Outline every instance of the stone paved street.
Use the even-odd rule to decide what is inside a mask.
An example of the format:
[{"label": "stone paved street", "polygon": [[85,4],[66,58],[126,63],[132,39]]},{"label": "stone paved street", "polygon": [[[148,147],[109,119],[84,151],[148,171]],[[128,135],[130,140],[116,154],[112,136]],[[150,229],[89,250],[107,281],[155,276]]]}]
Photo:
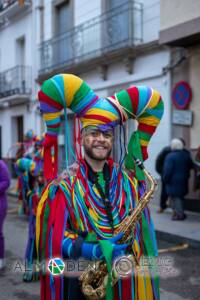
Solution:
[{"label": "stone paved street", "polygon": [[[9,201],[9,210],[4,230],[6,242],[6,249],[7,265],[5,271],[0,273],[0,292],[1,290],[0,299],[3,300],[17,300],[21,299],[26,300],[39,300],[39,282],[25,283],[22,280],[22,273],[18,272],[24,267],[23,259],[26,242],[27,232],[27,219],[18,216],[15,209],[16,207],[16,199],[10,196]],[[200,290],[200,265],[199,250],[191,247],[184,250],[178,250],[174,252],[170,251],[171,247],[175,246],[178,244],[164,241],[159,241],[159,249],[164,249],[164,253],[160,254],[159,259],[159,264],[164,267],[160,267],[161,279],[161,300],[199,300]]]}]

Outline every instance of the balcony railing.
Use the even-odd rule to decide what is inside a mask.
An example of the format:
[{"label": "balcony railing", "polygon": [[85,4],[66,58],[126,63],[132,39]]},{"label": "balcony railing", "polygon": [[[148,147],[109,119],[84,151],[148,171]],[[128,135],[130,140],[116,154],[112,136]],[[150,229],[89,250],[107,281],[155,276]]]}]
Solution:
[{"label": "balcony railing", "polygon": [[17,66],[13,68],[12,68],[0,73],[0,98],[3,98],[15,95],[27,95],[31,94],[31,67],[25,66]]},{"label": "balcony railing", "polygon": [[84,23],[63,34],[42,43],[39,48],[39,75],[54,71],[62,67],[68,67],[82,63],[82,62],[97,58],[107,54],[121,50],[121,49],[134,47],[142,42],[142,4],[131,0],[128,0],[126,4],[117,7],[105,13],[98,17]]}]

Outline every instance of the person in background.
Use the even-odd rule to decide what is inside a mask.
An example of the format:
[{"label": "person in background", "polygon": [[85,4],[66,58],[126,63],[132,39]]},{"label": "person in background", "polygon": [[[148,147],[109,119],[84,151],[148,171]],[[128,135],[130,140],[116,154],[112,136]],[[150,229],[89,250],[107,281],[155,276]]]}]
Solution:
[{"label": "person in background", "polygon": [[32,129],[29,129],[24,136],[24,140],[23,142],[25,149],[25,151],[23,157],[29,158],[32,159],[34,151],[34,147],[36,136],[36,135]]},{"label": "person in background", "polygon": [[35,262],[37,257],[36,253],[35,234],[35,230],[36,214],[37,208],[41,194],[42,186],[42,179],[38,180],[39,176],[43,178],[42,174],[42,170],[38,167],[35,161],[27,158],[22,158],[16,161],[15,168],[16,172],[20,177],[22,181],[22,185],[23,189],[22,191],[24,204],[26,208],[26,212],[29,217],[28,233],[27,244],[25,254],[26,269],[23,275],[23,281],[28,282],[34,281],[38,280],[39,274],[36,268]]},{"label": "person in background", "polygon": [[22,158],[25,152],[25,148],[23,143],[19,143],[19,147],[16,153],[15,157],[15,161],[16,161],[21,158]]},{"label": "person in background", "polygon": [[23,281],[27,282],[36,281],[39,279],[39,273],[36,267],[37,253],[36,253],[35,232],[36,214],[38,203],[39,203],[40,195],[38,192],[38,176],[33,172],[29,172],[28,181],[29,179],[29,190],[27,195],[29,208],[29,219],[28,236],[26,249],[25,254],[26,265],[27,267],[23,275]]},{"label": "person in background", "polygon": [[195,172],[194,181],[194,189],[195,191],[199,189],[200,189],[200,147],[198,147],[196,154],[194,158],[194,168]]},{"label": "person in background", "polygon": [[164,163],[163,174],[163,179],[166,186],[167,193],[171,199],[171,203],[173,211],[172,220],[183,220],[187,217],[184,212],[184,197],[188,192],[188,183],[190,175],[190,171],[193,167],[193,162],[189,151],[184,149],[184,143],[179,139],[176,138],[171,141],[171,152],[167,155]]},{"label": "person in background", "polygon": [[160,203],[160,207],[157,212],[162,214],[167,207],[166,201],[167,203],[168,195],[166,189],[165,183],[163,179],[163,169],[164,163],[166,156],[170,153],[171,149],[170,146],[165,146],[159,153],[156,159],[156,163],[155,167],[158,174],[160,175],[161,179],[161,186]]},{"label": "person in background", "polygon": [[200,145],[197,150],[197,152],[195,156],[195,164],[197,164],[200,168]]},{"label": "person in background", "polygon": [[1,161],[0,159],[0,269],[1,269],[5,266],[4,251],[4,243],[3,228],[3,224],[6,216],[7,206],[6,190],[7,190],[10,184],[10,175],[7,166],[2,159]]}]

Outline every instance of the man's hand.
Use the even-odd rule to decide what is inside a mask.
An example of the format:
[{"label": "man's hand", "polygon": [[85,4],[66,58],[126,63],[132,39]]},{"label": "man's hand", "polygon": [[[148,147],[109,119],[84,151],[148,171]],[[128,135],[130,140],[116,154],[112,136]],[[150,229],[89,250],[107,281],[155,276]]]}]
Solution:
[{"label": "man's hand", "polygon": [[[93,260],[97,259],[98,260],[103,259],[103,254],[100,245],[97,243],[92,243],[84,242],[82,248],[82,256],[88,259],[93,259]],[[129,245],[127,244],[117,244],[118,241],[123,237],[124,233],[119,233],[119,234],[111,238],[105,239],[108,241],[112,244],[113,249],[113,253],[112,257],[113,261],[115,258],[124,254]]]}]

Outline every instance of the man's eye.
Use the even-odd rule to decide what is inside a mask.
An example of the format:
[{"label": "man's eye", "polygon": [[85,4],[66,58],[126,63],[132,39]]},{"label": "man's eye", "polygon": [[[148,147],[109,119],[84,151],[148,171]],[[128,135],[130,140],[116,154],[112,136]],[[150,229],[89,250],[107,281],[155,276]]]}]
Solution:
[{"label": "man's eye", "polygon": [[98,135],[98,133],[96,132],[92,132],[90,133],[93,137],[97,137]]},{"label": "man's eye", "polygon": [[108,139],[111,138],[112,138],[112,134],[110,133],[104,133],[104,137]]}]

